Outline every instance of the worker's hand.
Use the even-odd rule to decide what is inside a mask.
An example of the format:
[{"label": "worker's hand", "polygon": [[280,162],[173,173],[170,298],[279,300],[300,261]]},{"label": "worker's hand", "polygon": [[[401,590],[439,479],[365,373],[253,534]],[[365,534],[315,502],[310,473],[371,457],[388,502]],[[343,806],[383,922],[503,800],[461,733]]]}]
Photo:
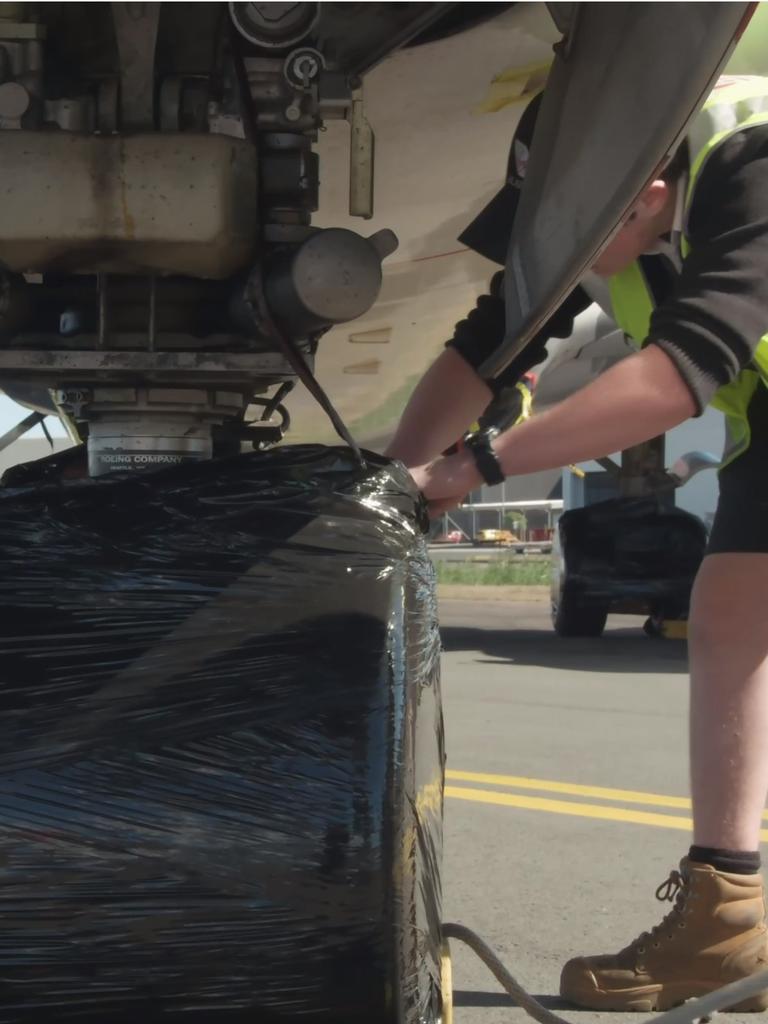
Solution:
[{"label": "worker's hand", "polygon": [[428,500],[430,517],[435,518],[452,508],[460,504],[466,494],[481,485],[482,478],[477,470],[473,457],[464,451],[457,454],[439,458],[426,465],[412,468],[410,472],[419,489]]},{"label": "worker's hand", "polygon": [[434,520],[440,518],[443,514],[452,510],[460,506],[466,498],[466,494],[428,502],[428,514],[430,519]]}]

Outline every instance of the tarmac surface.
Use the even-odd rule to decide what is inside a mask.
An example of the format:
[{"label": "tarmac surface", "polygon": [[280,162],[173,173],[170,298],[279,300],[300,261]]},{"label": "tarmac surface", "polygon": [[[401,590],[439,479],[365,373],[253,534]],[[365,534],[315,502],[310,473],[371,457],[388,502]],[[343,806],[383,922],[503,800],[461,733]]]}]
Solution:
[{"label": "tarmac surface", "polygon": [[[445,821],[444,920],[461,922],[478,932],[497,952],[522,985],[556,1012],[582,1024],[592,1020],[638,1024],[650,1015],[599,1013],[569,1008],[557,998],[561,965],[571,956],[617,951],[640,933],[658,923],[672,905],[654,900],[655,890],[686,852],[690,843],[687,756],[687,662],[684,642],[647,638],[641,631],[642,619],[619,616],[610,619],[606,634],[598,640],[563,640],[550,630],[548,601],[470,601],[440,598],[443,641],[443,690],[448,758]],[[503,1024],[527,1020],[474,955],[453,943],[454,1024]],[[719,1019],[759,1023],[765,1016],[744,1013]]]}]

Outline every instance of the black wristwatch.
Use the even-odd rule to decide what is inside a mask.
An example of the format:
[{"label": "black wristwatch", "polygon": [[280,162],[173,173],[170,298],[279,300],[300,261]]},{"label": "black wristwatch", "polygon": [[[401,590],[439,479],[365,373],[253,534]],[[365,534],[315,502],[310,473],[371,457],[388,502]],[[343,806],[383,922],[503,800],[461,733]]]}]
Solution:
[{"label": "black wristwatch", "polygon": [[469,436],[465,440],[465,446],[473,456],[478,470],[486,484],[491,485],[502,483],[505,479],[498,457],[492,447],[492,440],[496,437],[496,432],[480,431]]}]

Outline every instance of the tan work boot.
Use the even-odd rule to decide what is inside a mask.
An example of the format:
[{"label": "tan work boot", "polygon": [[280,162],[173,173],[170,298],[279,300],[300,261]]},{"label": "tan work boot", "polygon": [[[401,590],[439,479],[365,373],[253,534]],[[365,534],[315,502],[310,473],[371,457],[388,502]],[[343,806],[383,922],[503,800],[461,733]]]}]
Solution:
[{"label": "tan work boot", "polygon": [[[579,1006],[596,1010],[641,1011],[664,1010],[714,990],[726,984],[768,968],[768,948],[762,878],[758,873],[748,875],[719,872],[710,866],[689,861],[686,857],[656,892],[657,899],[674,901],[674,907],[661,923],[617,954],[572,959],[564,966],[561,977],[560,996]],[[768,991],[729,1009],[739,1012],[768,1009]]]}]

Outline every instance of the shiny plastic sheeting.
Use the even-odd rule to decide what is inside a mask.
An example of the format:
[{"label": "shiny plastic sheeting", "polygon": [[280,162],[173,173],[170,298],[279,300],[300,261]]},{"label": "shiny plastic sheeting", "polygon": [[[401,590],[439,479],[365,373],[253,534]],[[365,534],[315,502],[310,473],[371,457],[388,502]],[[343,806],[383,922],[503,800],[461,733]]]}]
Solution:
[{"label": "shiny plastic sheeting", "polygon": [[422,537],[424,511],[405,471],[373,455],[362,471],[345,449],[308,446],[136,475],[0,492],[0,867],[4,898],[0,935],[0,1022],[87,1021],[304,1022],[421,1024],[438,1018],[443,748],[433,574]]},{"label": "shiny plastic sheeting", "polygon": [[652,496],[639,498],[622,497],[567,511],[558,519],[559,543],[564,561],[563,593],[575,598],[582,607],[599,607],[609,611],[640,611],[671,618],[687,616],[692,585],[705,552],[707,537],[704,524],[695,516]]}]

